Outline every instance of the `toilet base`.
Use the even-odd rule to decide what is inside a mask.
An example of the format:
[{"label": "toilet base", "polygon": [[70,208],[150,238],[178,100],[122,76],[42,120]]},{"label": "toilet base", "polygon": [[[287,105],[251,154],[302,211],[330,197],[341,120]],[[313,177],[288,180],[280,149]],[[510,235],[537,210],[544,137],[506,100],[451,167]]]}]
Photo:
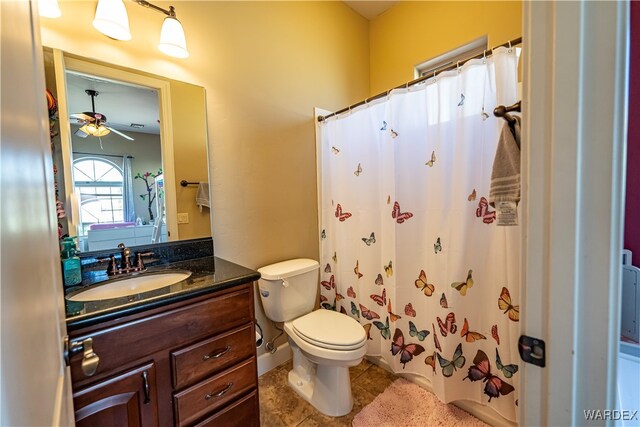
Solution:
[{"label": "toilet base", "polygon": [[291,388],[320,412],[331,417],[338,417],[350,413],[353,407],[353,400],[348,366],[335,366],[315,364],[309,361],[302,353],[299,347],[290,341],[293,353],[293,368],[288,374],[288,382]]}]

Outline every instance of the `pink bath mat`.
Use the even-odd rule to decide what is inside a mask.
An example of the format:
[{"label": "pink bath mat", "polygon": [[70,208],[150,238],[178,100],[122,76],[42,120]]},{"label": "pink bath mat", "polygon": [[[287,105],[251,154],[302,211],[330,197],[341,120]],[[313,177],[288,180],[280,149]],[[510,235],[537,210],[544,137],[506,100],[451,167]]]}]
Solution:
[{"label": "pink bath mat", "polygon": [[354,417],[352,425],[356,427],[400,427],[433,426],[488,427],[488,425],[461,409],[453,405],[443,403],[432,393],[415,384],[401,378],[395,381]]}]

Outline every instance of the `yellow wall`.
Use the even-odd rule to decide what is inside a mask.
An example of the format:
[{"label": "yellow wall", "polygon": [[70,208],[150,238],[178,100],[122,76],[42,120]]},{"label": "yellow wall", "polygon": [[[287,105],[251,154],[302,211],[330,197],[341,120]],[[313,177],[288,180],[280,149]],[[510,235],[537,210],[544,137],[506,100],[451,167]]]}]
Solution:
[{"label": "yellow wall", "polygon": [[489,47],[501,44],[522,35],[522,1],[489,2],[485,1],[402,1],[370,22],[370,95],[374,95],[414,79],[414,66],[455,48],[487,34]]},{"label": "yellow wall", "polygon": [[206,129],[201,125],[207,122],[205,107],[206,103],[205,91],[200,87],[170,79],[172,124],[174,137],[174,155],[176,203],[178,213],[189,213],[189,224],[178,224],[179,236],[181,240],[211,236],[210,209],[202,207],[202,213],[195,203],[195,197],[198,187],[194,185],[183,187],[179,185],[181,180],[186,180],[190,182],[208,182],[207,146]]}]

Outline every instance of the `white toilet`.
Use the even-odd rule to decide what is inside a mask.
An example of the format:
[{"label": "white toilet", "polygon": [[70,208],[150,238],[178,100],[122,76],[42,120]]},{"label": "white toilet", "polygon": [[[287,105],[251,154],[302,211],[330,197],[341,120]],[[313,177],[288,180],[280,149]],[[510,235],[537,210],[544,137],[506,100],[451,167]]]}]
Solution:
[{"label": "white toilet", "polygon": [[302,397],[324,414],[335,417],[348,414],[354,406],[348,368],[360,363],[366,352],[366,332],[359,322],[346,315],[333,311],[322,309],[313,312],[318,288],[318,262],[310,259],[294,259],[270,265],[257,269],[261,274],[259,289],[266,316],[274,322],[284,322],[284,328],[293,352],[293,368],[288,375],[289,385]]}]

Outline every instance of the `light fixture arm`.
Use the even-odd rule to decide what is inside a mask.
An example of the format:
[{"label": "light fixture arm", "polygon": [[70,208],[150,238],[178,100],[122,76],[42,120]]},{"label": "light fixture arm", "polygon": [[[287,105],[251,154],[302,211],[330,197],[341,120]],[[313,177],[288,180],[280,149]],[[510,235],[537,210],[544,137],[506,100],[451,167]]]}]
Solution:
[{"label": "light fixture arm", "polygon": [[176,17],[175,8],[172,6],[169,7],[169,10],[164,9],[153,4],[145,0],[132,0],[136,3],[141,6],[153,9],[164,14],[173,18],[175,18]]}]

